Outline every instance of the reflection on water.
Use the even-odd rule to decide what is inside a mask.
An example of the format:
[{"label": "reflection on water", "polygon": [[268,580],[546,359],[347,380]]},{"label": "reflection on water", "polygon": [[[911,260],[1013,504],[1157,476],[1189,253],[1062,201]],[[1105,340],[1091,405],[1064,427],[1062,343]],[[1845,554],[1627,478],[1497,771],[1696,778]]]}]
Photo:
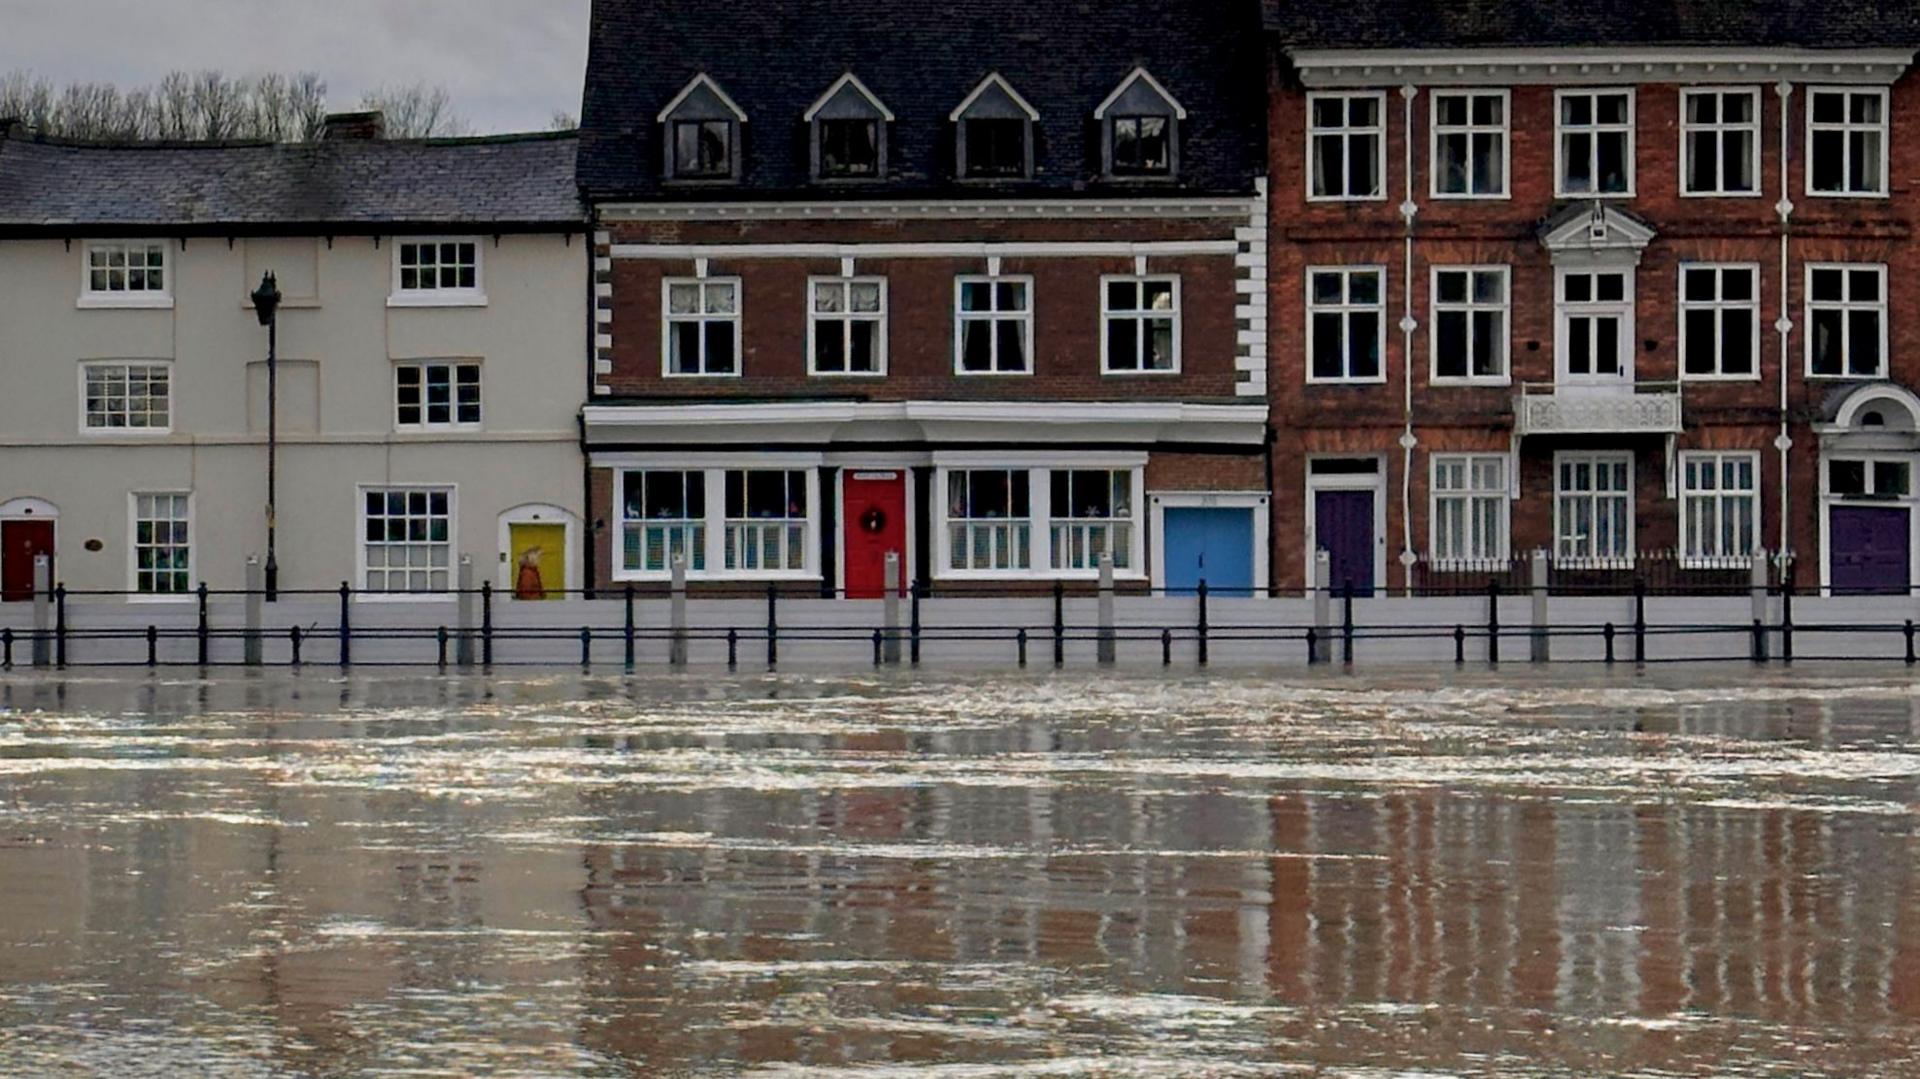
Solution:
[{"label": "reflection on water", "polygon": [[11,680],[0,685],[0,1072],[541,1074],[732,1073],[744,1063],[779,1074],[832,1075],[912,1064],[950,1075],[1270,1074],[1317,1065],[1342,1074],[1585,1074],[1622,1069],[1767,1075],[1920,1071],[1920,685],[1849,677],[1725,674],[1714,689],[1695,671],[1579,683],[1561,673],[1431,687],[1432,676],[1292,684],[1067,677],[973,681],[478,679]]}]

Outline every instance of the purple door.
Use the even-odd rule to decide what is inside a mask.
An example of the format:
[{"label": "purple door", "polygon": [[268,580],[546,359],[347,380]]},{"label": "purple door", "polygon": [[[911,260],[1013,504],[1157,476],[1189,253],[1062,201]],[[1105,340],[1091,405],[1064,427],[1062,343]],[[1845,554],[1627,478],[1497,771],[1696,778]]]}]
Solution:
[{"label": "purple door", "polygon": [[1330,560],[1330,585],[1337,593],[1350,583],[1356,594],[1370,595],[1374,587],[1374,492],[1367,490],[1353,491],[1320,491],[1315,494],[1315,530],[1318,547],[1328,551]]},{"label": "purple door", "polygon": [[1835,593],[1905,593],[1910,586],[1910,516],[1907,507],[1833,506],[1830,511],[1831,584]]}]

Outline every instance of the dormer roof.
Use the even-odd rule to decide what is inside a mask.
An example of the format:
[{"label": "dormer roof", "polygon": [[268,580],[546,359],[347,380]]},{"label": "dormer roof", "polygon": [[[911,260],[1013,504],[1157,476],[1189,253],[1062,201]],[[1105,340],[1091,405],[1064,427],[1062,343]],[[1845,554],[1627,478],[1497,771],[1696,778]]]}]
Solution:
[{"label": "dormer roof", "polygon": [[837,104],[843,105],[850,100],[863,100],[876,116],[885,122],[894,122],[895,116],[877,96],[872,93],[852,72],[848,72],[835,81],[803,114],[803,120],[810,123]]},{"label": "dormer roof", "polygon": [[1029,122],[1038,121],[1040,113],[1007,82],[1005,78],[996,71],[987,76],[953,109],[948,120],[956,122],[974,111],[993,109],[995,105],[1005,106],[1009,105],[1023,114]]},{"label": "dormer roof", "polygon": [[1186,109],[1143,67],[1135,67],[1095,109],[1093,114],[1096,119],[1104,119],[1108,111],[1119,103],[1140,101],[1142,92],[1149,92],[1160,100],[1166,109],[1177,119],[1186,120]]},{"label": "dormer roof", "polygon": [[711,119],[722,118],[714,114],[716,109],[725,110],[735,122],[746,123],[747,115],[711,77],[702,71],[690,81],[659,111],[656,121],[664,123],[684,110],[691,114],[690,118]]}]

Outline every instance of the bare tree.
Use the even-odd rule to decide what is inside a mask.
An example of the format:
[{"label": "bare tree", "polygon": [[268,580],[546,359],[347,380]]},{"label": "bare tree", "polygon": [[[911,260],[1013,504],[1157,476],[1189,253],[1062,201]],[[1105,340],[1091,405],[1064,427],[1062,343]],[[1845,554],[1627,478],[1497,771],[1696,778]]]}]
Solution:
[{"label": "bare tree", "polygon": [[472,129],[465,119],[453,111],[446,88],[417,83],[403,86],[381,86],[365,94],[361,101],[362,109],[383,112],[387,136],[397,138],[424,138],[468,135]]},{"label": "bare tree", "polygon": [[574,131],[578,126],[578,120],[572,113],[562,110],[558,110],[551,114],[548,130],[556,132]]}]

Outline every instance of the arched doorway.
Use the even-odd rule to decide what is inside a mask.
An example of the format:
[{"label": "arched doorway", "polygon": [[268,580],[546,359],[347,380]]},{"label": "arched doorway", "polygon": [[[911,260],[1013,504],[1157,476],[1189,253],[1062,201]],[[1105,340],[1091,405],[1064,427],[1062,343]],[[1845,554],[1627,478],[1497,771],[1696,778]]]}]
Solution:
[{"label": "arched doorway", "polygon": [[560,507],[544,504],[527,504],[504,511],[499,518],[500,573],[496,585],[505,595],[524,600],[562,600],[574,586],[574,554],[577,542],[576,517]]},{"label": "arched doorway", "polygon": [[1909,592],[1920,579],[1919,500],[1915,496],[1915,472],[1920,463],[1920,397],[1893,383],[1876,383],[1850,388],[1831,403],[1831,421],[1815,426],[1820,442],[1820,477],[1821,585],[1835,594],[1896,594]]},{"label": "arched doorway", "polygon": [[53,559],[56,549],[58,509],[51,503],[38,498],[24,497],[0,503],[0,601],[13,602],[32,600],[34,590],[34,561],[41,554]]}]

